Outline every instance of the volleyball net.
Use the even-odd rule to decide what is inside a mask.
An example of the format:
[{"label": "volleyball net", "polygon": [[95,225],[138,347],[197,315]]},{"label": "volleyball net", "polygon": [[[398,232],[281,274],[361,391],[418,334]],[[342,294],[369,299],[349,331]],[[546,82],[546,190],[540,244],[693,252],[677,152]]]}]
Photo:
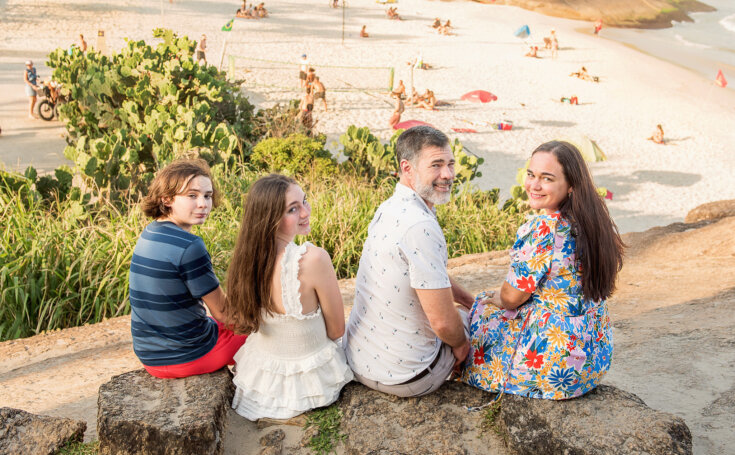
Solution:
[{"label": "volleyball net", "polygon": [[[299,86],[299,73],[300,61],[291,62],[250,57],[228,53],[223,61],[229,80],[242,80],[244,87],[281,89],[286,90],[297,90]],[[390,67],[344,66],[321,64],[317,62],[309,62],[308,67],[315,69],[317,75],[329,91],[389,91],[393,90],[394,68]]]}]

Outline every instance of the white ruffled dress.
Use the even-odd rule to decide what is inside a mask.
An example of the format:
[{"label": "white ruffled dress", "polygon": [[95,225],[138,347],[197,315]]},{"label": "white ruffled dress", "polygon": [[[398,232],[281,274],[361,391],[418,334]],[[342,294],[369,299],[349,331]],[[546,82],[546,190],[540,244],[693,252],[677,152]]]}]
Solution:
[{"label": "white ruffled dress", "polygon": [[302,314],[298,278],[299,262],[309,243],[299,245],[291,243],[286,247],[281,266],[281,292],[286,314],[266,315],[260,325],[258,332],[251,334],[234,357],[237,367],[233,381],[236,386],[232,407],[237,413],[250,420],[262,418],[288,419],[311,409],[328,405],[336,401],[343,386],[354,378],[340,345],[327,337],[324,319],[320,308],[306,315]]}]

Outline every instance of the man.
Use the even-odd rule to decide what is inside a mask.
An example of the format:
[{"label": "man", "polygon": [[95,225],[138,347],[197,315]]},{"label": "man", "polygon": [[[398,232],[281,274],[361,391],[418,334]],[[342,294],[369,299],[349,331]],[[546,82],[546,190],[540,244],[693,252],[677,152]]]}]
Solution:
[{"label": "man", "polygon": [[307,72],[309,61],[306,54],[302,54],[299,64],[299,74],[300,88],[306,87]]},{"label": "man", "polygon": [[26,67],[24,72],[25,92],[29,99],[29,119],[35,119],[34,111],[37,98],[36,90],[38,89],[37,73],[31,60],[27,60],[25,63]]},{"label": "man", "polygon": [[202,34],[201,38],[197,46],[196,51],[196,62],[200,65],[207,65],[206,56],[206,51],[207,47],[206,42],[207,38],[205,34]]},{"label": "man", "polygon": [[403,397],[426,395],[438,389],[457,365],[465,359],[469,350],[466,325],[466,314],[461,314],[453,305],[454,300],[469,309],[473,301],[473,296],[452,281],[447,272],[447,251],[444,236],[435,216],[435,206],[449,202],[454,176],[454,158],[446,135],[429,126],[419,126],[407,130],[398,138],[396,150],[401,177],[393,195],[378,208],[369,227],[356,279],[355,303],[348,322],[344,341],[346,356],[357,380],[370,388]]},{"label": "man", "polygon": [[327,104],[325,95],[326,93],[326,88],[320,80],[318,76],[315,76],[313,84],[314,90],[314,98],[315,102],[319,99],[323,101],[325,111],[328,111]]}]

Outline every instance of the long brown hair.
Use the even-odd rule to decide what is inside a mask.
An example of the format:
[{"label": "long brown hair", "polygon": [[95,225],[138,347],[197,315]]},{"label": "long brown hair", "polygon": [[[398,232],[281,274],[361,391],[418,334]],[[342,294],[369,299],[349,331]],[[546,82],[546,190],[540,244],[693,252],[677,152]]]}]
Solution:
[{"label": "long brown hair", "polygon": [[227,297],[224,310],[233,329],[238,333],[256,333],[263,316],[263,309],[268,315],[273,313],[272,292],[272,278],[275,267],[277,253],[276,240],[277,229],[286,209],[286,193],[290,185],[296,183],[293,179],[279,174],[271,174],[256,181],[252,186],[246,196],[240,230],[227,276]]},{"label": "long brown hair", "polygon": [[571,193],[561,204],[559,209],[563,218],[570,222],[576,239],[576,256],[581,267],[582,283],[582,291],[585,298],[594,301],[606,299],[614,292],[617,274],[622,268],[625,247],[616,225],[610,216],[606,205],[597,192],[586,164],[577,148],[568,142],[552,141],[543,144],[536,148],[532,155],[538,152],[547,152],[553,154],[562,167],[565,179],[572,189]]}]

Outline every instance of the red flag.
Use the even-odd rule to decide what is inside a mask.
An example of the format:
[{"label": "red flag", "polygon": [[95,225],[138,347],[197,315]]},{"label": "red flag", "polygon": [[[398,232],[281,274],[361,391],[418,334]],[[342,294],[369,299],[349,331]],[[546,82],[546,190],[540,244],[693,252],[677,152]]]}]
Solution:
[{"label": "red flag", "polygon": [[613,198],[613,193],[611,191],[607,190],[607,192],[605,196],[605,200],[606,199],[612,200]]},{"label": "red flag", "polygon": [[727,81],[724,76],[722,70],[719,70],[717,75],[716,78],[716,83],[723,88],[727,86]]}]

